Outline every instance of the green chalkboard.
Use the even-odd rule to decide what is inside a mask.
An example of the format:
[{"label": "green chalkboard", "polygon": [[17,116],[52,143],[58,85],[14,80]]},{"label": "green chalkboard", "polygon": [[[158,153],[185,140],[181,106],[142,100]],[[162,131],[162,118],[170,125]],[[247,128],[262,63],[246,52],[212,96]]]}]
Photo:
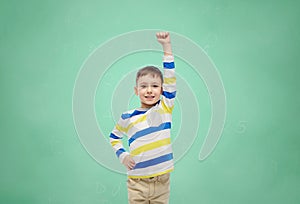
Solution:
[{"label": "green chalkboard", "polygon": [[[109,134],[122,111],[136,107],[139,103],[133,92],[134,76],[137,69],[147,64],[161,65],[162,53],[158,50],[146,50],[154,41],[148,38],[152,31],[154,38],[155,30],[168,30],[174,35],[174,49],[178,54],[176,58],[176,68],[178,76],[178,96],[176,100],[173,119],[172,140],[177,144],[174,153],[177,160],[171,176],[171,192],[170,203],[241,204],[296,204],[300,203],[300,138],[299,119],[300,111],[299,81],[300,19],[300,1],[232,1],[226,0],[202,1],[146,1],[142,0],[106,1],[33,1],[0,0],[0,88],[1,92],[0,109],[1,134],[0,203],[45,204],[127,203],[127,195],[125,170],[119,163],[108,143]],[[121,54],[124,50],[133,48],[135,41],[127,41],[128,47],[110,52],[116,44],[106,48],[95,62],[98,75],[89,75],[94,89],[82,89],[83,93],[94,92],[90,99],[95,121],[84,120],[85,125],[97,123],[99,141],[88,147],[83,143],[94,130],[88,128],[85,134],[81,134],[76,123],[74,108],[85,109],[88,104],[74,102],[78,80],[93,56],[106,44],[136,31],[145,31],[144,49],[136,52]],[[212,151],[207,157],[201,159],[199,155],[213,122],[222,119],[222,115],[214,116],[217,111],[224,113],[224,122],[218,126],[222,131]],[[102,67],[100,62],[115,54],[120,57]],[[210,78],[204,75],[203,69],[214,71],[217,77]],[[192,49],[187,49],[180,39],[190,41]],[[222,84],[221,89],[209,90],[219,82]],[[219,96],[223,101],[212,99]]]}]

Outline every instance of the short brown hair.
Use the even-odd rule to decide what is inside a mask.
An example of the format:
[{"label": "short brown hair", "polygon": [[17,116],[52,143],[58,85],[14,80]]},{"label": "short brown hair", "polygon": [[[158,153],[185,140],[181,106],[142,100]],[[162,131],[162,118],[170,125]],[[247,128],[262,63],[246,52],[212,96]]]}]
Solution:
[{"label": "short brown hair", "polygon": [[143,76],[145,76],[149,74],[150,74],[154,77],[158,77],[160,78],[162,83],[163,83],[163,77],[162,73],[159,68],[158,68],[154,66],[147,66],[143,68],[142,68],[137,72],[136,77],[136,83],[137,83],[139,78]]}]

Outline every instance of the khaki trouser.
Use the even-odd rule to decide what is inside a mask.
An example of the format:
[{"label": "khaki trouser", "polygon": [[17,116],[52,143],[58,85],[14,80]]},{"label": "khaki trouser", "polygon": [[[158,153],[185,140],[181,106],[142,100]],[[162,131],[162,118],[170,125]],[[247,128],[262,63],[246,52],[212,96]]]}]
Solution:
[{"label": "khaki trouser", "polygon": [[127,182],[128,192],[128,199],[130,204],[168,204],[170,192],[170,173],[167,173],[162,175],[154,177],[148,178],[139,178],[135,179],[131,178],[128,178]]}]

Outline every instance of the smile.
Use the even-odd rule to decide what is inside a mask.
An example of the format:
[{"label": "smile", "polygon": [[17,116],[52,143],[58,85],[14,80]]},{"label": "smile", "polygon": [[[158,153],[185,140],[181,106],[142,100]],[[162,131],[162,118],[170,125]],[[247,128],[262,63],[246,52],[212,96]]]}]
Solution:
[{"label": "smile", "polygon": [[152,99],[156,97],[154,96],[145,96],[145,98],[150,99]]}]

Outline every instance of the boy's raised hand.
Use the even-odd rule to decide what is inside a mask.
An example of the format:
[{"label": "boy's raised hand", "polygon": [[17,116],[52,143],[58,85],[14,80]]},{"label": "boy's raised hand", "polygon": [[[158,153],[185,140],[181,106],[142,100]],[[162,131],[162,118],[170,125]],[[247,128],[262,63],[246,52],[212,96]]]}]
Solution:
[{"label": "boy's raised hand", "polygon": [[172,55],[172,51],[171,44],[170,36],[169,32],[158,32],[156,33],[157,41],[162,45],[164,53],[165,56]]},{"label": "boy's raised hand", "polygon": [[169,32],[157,32],[156,35],[158,42],[162,44],[162,45],[166,44],[170,44],[170,36]]}]

